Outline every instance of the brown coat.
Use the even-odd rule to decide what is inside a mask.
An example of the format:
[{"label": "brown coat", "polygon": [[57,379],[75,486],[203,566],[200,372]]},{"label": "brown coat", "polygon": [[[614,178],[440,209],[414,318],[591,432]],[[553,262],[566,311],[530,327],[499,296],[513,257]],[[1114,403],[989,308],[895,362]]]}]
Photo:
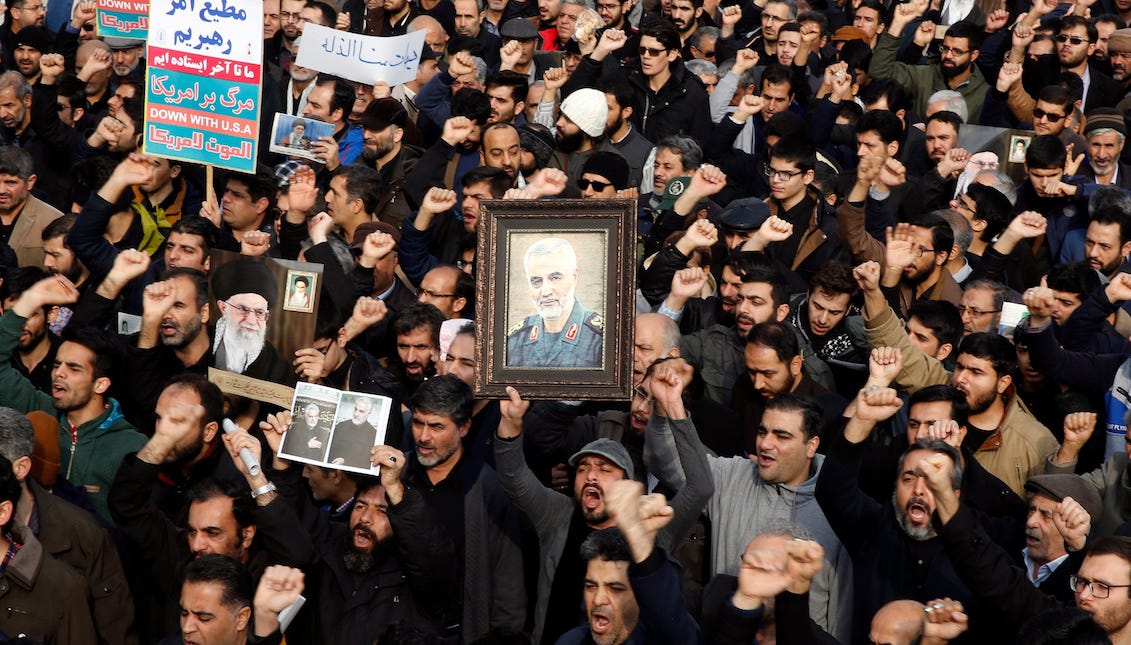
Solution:
[{"label": "brown coat", "polygon": [[[1058,443],[1049,430],[1033,417],[1019,397],[1009,395],[1003,418],[998,428],[975,452],[975,457],[984,468],[1003,482],[1024,499],[1024,485],[1030,476],[1044,473],[1046,459],[1058,449]],[[949,383],[952,375],[939,361],[921,352],[911,343],[901,322],[890,307],[873,318],[865,320],[867,338],[873,347],[898,347],[902,352],[903,366],[895,381],[912,392],[932,385]]]},{"label": "brown coat", "polygon": [[0,601],[7,610],[0,612],[0,630],[11,636],[25,635],[46,645],[97,645],[98,641],[87,603],[87,587],[81,575],[45,552],[43,546],[25,526],[14,526],[11,533],[22,546],[0,577]]},{"label": "brown coat", "polygon": [[42,266],[45,256],[43,248],[42,231],[49,224],[63,215],[60,211],[33,196],[29,196],[25,206],[16,219],[9,241],[9,246],[15,251],[20,267],[33,266]]}]

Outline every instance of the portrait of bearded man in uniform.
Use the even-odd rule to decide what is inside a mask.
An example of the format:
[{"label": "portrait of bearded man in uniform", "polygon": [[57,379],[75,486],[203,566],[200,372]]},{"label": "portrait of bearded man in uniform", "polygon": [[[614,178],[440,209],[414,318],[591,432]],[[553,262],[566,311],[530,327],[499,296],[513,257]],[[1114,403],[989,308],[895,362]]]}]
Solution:
[{"label": "portrait of bearded man in uniform", "polygon": [[585,307],[576,296],[579,274],[577,255],[571,243],[563,238],[550,237],[540,239],[530,246],[522,258],[529,296],[537,313],[528,316],[508,331],[506,361],[506,367],[532,367],[601,368],[603,355],[603,319],[601,315]]}]

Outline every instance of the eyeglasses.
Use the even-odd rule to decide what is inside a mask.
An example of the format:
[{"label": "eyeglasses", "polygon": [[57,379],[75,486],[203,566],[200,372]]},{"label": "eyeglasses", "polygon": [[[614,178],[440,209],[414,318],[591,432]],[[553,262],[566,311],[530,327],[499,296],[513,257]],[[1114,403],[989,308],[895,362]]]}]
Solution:
[{"label": "eyeglasses", "polygon": [[456,267],[460,269],[469,268],[474,268],[475,264],[475,260],[467,260],[459,259],[453,263]]},{"label": "eyeglasses", "polygon": [[659,57],[668,51],[668,48],[652,48],[641,46],[638,49],[639,56]]},{"label": "eyeglasses", "polygon": [[789,17],[781,17],[775,16],[771,14],[763,13],[762,16],[762,21],[769,23],[784,23],[789,21]]},{"label": "eyeglasses", "polygon": [[592,187],[595,192],[602,192],[614,184],[606,182],[594,181],[586,179],[577,179],[577,185],[580,190],[584,191]]},{"label": "eyeglasses", "polygon": [[426,296],[430,298],[452,298],[456,297],[456,294],[447,294],[437,293],[427,289],[419,288],[416,292],[416,296],[421,297]]},{"label": "eyeglasses", "polygon": [[792,171],[775,169],[767,165],[764,169],[764,175],[772,180],[784,182],[792,179],[804,173],[802,170]]},{"label": "eyeglasses", "polygon": [[1086,587],[1095,599],[1104,599],[1109,597],[1111,588],[1131,588],[1131,584],[1127,585],[1111,585],[1096,581],[1090,581],[1086,579],[1072,574],[1069,578],[1069,585],[1071,590],[1078,594],[1082,593]]},{"label": "eyeglasses", "polygon": [[269,310],[258,308],[251,308],[226,301],[221,301],[227,306],[236,310],[242,317],[246,317],[250,315],[254,315],[255,319],[261,322],[265,321],[269,315]]},{"label": "eyeglasses", "polygon": [[968,313],[972,316],[984,316],[998,313],[1002,310],[981,310],[974,308],[959,305],[957,308],[960,316],[965,315]]},{"label": "eyeglasses", "polygon": [[1086,43],[1091,43],[1092,41],[1084,37],[1076,36],[1072,36],[1065,34],[1058,34],[1055,39],[1059,44],[1070,43],[1074,46],[1077,46]]},{"label": "eyeglasses", "polygon": [[290,12],[281,12],[279,15],[281,20],[283,23],[294,22],[296,23],[301,22],[305,22],[305,20],[301,17],[300,13]]},{"label": "eyeglasses", "polygon": [[36,5],[20,7],[16,8],[18,10],[27,11],[35,13],[45,9],[45,5]]},{"label": "eyeglasses", "polygon": [[70,106],[61,103],[57,103],[56,106],[56,111],[59,112],[70,109]]},{"label": "eyeglasses", "polygon": [[639,385],[633,389],[632,393],[633,399],[637,399],[640,400],[647,405],[651,405],[654,400],[652,396],[641,387]]},{"label": "eyeglasses", "polygon": [[1053,113],[1048,112],[1038,107],[1034,107],[1032,111],[1035,120],[1036,119],[1046,118],[1051,122],[1056,122],[1065,118],[1066,118],[1066,115]]},{"label": "eyeglasses", "polygon": [[964,50],[942,45],[940,48],[940,54],[950,54],[954,56],[962,56],[967,54],[971,50]]}]

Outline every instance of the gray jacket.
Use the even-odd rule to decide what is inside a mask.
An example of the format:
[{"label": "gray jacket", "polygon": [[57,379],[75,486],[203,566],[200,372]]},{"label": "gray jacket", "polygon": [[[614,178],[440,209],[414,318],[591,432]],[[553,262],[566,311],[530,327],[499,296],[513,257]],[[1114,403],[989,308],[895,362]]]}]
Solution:
[{"label": "gray jacket", "polygon": [[[1113,535],[1116,529],[1125,522],[1131,521],[1131,471],[1127,451],[1117,452],[1110,457],[1098,468],[1088,473],[1081,475],[1085,480],[1096,488],[1102,500],[1103,508],[1101,517],[1092,519],[1093,537]],[[1071,473],[1075,471],[1076,461],[1061,465],[1054,464],[1055,454],[1048,459],[1045,473]]]}]

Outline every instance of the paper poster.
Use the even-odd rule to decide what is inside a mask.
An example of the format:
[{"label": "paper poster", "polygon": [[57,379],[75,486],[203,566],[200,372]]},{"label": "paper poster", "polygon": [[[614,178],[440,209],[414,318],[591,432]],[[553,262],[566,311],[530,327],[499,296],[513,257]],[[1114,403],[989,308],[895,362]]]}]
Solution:
[{"label": "paper poster", "polygon": [[314,153],[312,144],[321,138],[333,136],[333,124],[309,118],[280,113],[276,113],[273,121],[270,140],[270,151],[292,157],[299,157],[319,163],[324,163]]},{"label": "paper poster", "polygon": [[97,13],[95,24],[97,34],[100,38],[113,37],[124,37],[146,40],[149,26],[149,0],[98,0]]},{"label": "paper poster", "polygon": [[303,67],[321,72],[330,73],[355,82],[371,85],[378,81],[384,81],[391,87],[415,79],[420,56],[424,45],[425,31],[421,30],[400,36],[390,37],[367,36],[329,28],[309,22],[304,27],[301,45],[296,63]]},{"label": "paper poster", "polygon": [[150,5],[150,25],[147,58],[144,153],[252,173],[256,170],[262,66],[262,0],[248,0],[235,5],[226,0],[154,0]]},{"label": "paper poster", "polygon": [[393,400],[387,397],[355,392],[347,392],[308,383],[299,383],[296,387],[291,409],[293,417],[291,425],[283,437],[279,452],[281,457],[295,461],[366,474],[378,475],[379,469],[370,465],[370,450],[384,441]]}]

